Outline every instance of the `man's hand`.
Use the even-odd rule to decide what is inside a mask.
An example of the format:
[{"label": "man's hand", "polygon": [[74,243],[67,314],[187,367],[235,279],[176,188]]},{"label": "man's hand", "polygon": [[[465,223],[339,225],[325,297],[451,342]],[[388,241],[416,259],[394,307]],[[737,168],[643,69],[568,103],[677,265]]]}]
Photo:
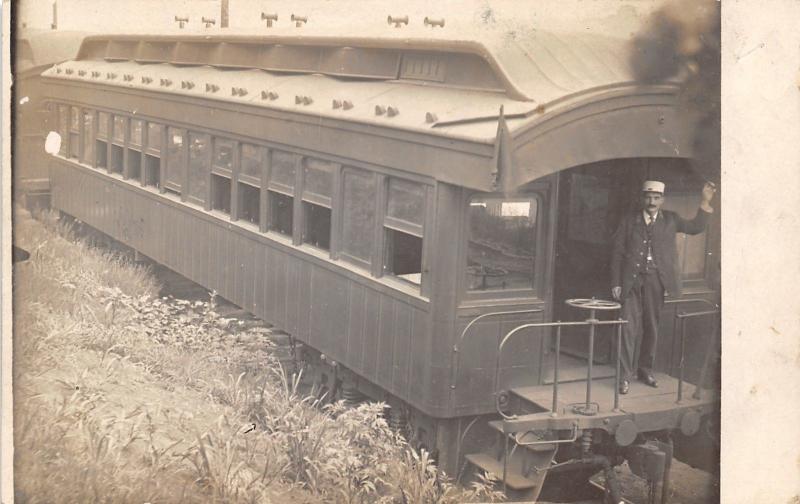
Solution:
[{"label": "man's hand", "polygon": [[611,289],[612,296],[614,300],[620,301],[621,294],[622,288],[621,290],[621,286],[616,286]]},{"label": "man's hand", "polygon": [[703,203],[710,203],[713,197],[716,192],[716,185],[710,182],[706,182],[702,190],[702,199]]}]

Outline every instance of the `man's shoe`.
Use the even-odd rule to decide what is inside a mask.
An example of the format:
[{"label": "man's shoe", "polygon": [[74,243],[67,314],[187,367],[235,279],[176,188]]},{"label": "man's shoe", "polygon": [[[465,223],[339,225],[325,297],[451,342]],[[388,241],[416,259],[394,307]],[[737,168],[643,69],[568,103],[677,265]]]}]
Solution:
[{"label": "man's shoe", "polygon": [[619,388],[619,393],[625,395],[623,394],[628,394],[628,393],[630,389],[630,384],[629,380],[625,379],[624,379],[620,381]]},{"label": "man's shoe", "polygon": [[640,372],[639,375],[641,381],[647,385],[654,388],[658,387],[658,383],[652,373],[648,372]]}]

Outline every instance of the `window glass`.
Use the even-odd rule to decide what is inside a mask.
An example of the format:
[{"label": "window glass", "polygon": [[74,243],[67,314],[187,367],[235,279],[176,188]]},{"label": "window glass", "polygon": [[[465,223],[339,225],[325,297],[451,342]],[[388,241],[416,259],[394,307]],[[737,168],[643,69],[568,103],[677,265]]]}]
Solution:
[{"label": "window glass", "polygon": [[62,139],[61,145],[59,153],[66,156],[69,131],[68,130],[68,118],[69,110],[67,106],[63,105],[58,105],[59,117],[59,134],[61,135]]},{"label": "window glass", "polygon": [[[678,232],[676,239],[678,254],[677,260],[683,279],[687,280],[704,278],[705,272],[707,241],[707,232],[696,235],[688,235]],[[664,201],[663,209],[673,211],[684,217],[693,217],[700,203],[701,197],[699,191],[690,193],[668,193]]]},{"label": "window glass", "polygon": [[166,170],[166,174],[164,178],[164,183],[172,185],[175,188],[180,188],[183,180],[185,161],[183,145],[184,140],[183,131],[176,128],[168,127],[168,134],[167,157]]},{"label": "window glass", "polygon": [[280,193],[269,191],[270,209],[270,216],[269,229],[291,237],[293,233],[293,197]]},{"label": "window glass", "polygon": [[304,165],[304,191],[326,197],[330,197],[332,192],[333,164],[326,161],[311,159],[306,159]]},{"label": "window glass", "polygon": [[83,129],[84,149],[82,161],[88,164],[92,164],[94,157],[94,145],[93,130],[94,114],[90,111],[84,111],[83,116]]},{"label": "window glass", "polygon": [[423,225],[424,207],[424,185],[393,178],[389,182],[389,187],[387,215],[391,217],[419,225]]},{"label": "window glass", "polygon": [[113,122],[113,138],[114,142],[120,143],[124,143],[125,135],[125,129],[127,121],[127,118],[123,116],[115,115]]},{"label": "window glass", "polygon": [[290,153],[279,151],[272,151],[270,182],[275,182],[293,188],[295,184],[295,156]]},{"label": "window glass", "polygon": [[160,151],[161,147],[162,131],[162,125],[154,123],[148,123],[148,135],[147,137],[148,147],[157,151]]},{"label": "window glass", "polygon": [[79,149],[80,139],[78,133],[69,133],[69,157],[77,159],[79,154]]},{"label": "window glass", "polygon": [[107,142],[103,140],[98,139],[95,144],[96,158],[97,168],[108,168],[108,161]]},{"label": "window glass", "polygon": [[515,198],[479,197],[472,200],[469,207],[469,236],[466,272],[469,290],[492,291],[514,289],[532,289],[534,279],[534,257],[536,242],[537,201],[533,198]]},{"label": "window glass", "polygon": [[130,149],[126,152],[128,153],[129,173],[129,178],[136,180],[140,179],[141,173],[141,164],[142,160],[141,156],[141,152],[137,150]]},{"label": "window glass", "polygon": [[160,187],[160,158],[146,153],[145,158],[145,186]]},{"label": "window glass", "polygon": [[210,136],[206,134],[189,133],[189,175],[187,192],[188,196],[195,198],[199,202],[205,202],[207,189],[207,177],[210,169],[209,162]]},{"label": "window glass", "polygon": [[112,144],[111,157],[111,161],[109,169],[111,172],[116,173],[123,174],[123,165],[124,151],[122,146]]},{"label": "window glass", "polygon": [[78,107],[70,107],[70,127],[71,131],[79,132],[80,128],[80,118],[79,111]]},{"label": "window glass", "polygon": [[244,143],[246,144],[242,144],[241,159],[241,174],[255,179],[260,180],[261,176],[262,163],[261,162],[261,149],[257,146]]},{"label": "window glass", "polygon": [[375,209],[376,185],[374,176],[370,173],[355,169],[347,168],[343,174],[343,185],[342,248],[345,253],[362,260],[369,262],[370,260],[373,241],[373,231],[375,223]]},{"label": "window glass", "polygon": [[139,146],[143,145],[142,144],[143,138],[143,120],[139,119],[131,119],[131,136],[130,140],[132,144]]},{"label": "window glass", "polygon": [[215,138],[213,165],[219,167],[229,170],[232,170],[233,158],[233,152],[235,144],[234,140]]},{"label": "window glass", "polygon": [[108,128],[109,114],[105,112],[98,112],[98,138],[108,138]]}]

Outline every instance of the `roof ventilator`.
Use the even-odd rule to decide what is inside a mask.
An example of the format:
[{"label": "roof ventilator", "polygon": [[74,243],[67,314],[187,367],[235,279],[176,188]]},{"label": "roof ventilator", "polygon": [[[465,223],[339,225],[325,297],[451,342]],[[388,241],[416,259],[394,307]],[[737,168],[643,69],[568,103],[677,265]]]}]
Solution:
[{"label": "roof ventilator", "polygon": [[77,75],[82,77],[86,75],[86,71],[84,70],[79,70]]},{"label": "roof ventilator", "polygon": [[444,28],[445,22],[444,18],[433,18],[425,17],[424,21],[424,25],[426,26],[435,27],[440,27]]},{"label": "roof ventilator", "polygon": [[150,77],[143,76],[142,78],[141,76],[141,82],[144,84],[148,84],[152,83],[153,79]]},{"label": "roof ventilator", "polygon": [[262,100],[266,100],[268,99],[272,101],[273,101],[278,98],[279,95],[276,92],[272,91],[263,91],[262,90],[261,95]]},{"label": "roof ventilator", "polygon": [[247,89],[240,87],[232,87],[231,90],[231,95],[234,96],[238,96],[243,97],[247,95],[248,93]]},{"label": "roof ventilator", "polygon": [[55,70],[57,74],[61,74],[62,73],[62,69],[60,67],[56,67]]},{"label": "roof ventilator", "polygon": [[399,114],[399,110],[395,107],[394,106],[390,106],[388,107],[387,108],[387,116],[389,117],[393,117]]},{"label": "roof ventilator", "polygon": [[265,20],[266,21],[266,25],[269,29],[273,26],[273,22],[277,21],[278,19],[278,15],[277,13],[267,14],[263,12],[261,14],[261,20]]},{"label": "roof ventilator", "polygon": [[308,17],[306,16],[298,16],[292,13],[291,17],[291,21],[295,22],[295,27],[300,27],[304,25],[308,21]]},{"label": "roof ventilator", "polygon": [[91,73],[91,77],[94,78],[98,78],[101,76],[101,72],[99,71],[92,71]]},{"label": "roof ventilator", "polygon": [[301,104],[307,106],[314,102],[312,98],[308,96],[296,95],[295,98],[295,104]]},{"label": "roof ventilator", "polygon": [[353,103],[349,100],[342,100],[334,99],[332,104],[333,108],[334,109],[338,109],[349,110],[353,108]]},{"label": "roof ventilator", "polygon": [[74,72],[74,70],[70,68],[67,68],[65,71],[66,74],[68,75],[72,75]]},{"label": "roof ventilator", "polygon": [[191,81],[182,81],[181,84],[181,88],[184,89],[188,89],[190,90],[194,88],[195,86],[195,84]]},{"label": "roof ventilator", "polygon": [[207,83],[206,84],[206,88],[205,86],[206,92],[210,92],[215,93],[219,90],[219,86],[215,84]]},{"label": "roof ventilator", "polygon": [[206,18],[204,15],[201,19],[201,23],[205,24],[205,28],[210,28],[211,25],[215,25],[216,22],[214,18]]},{"label": "roof ventilator", "polygon": [[107,74],[106,72],[106,77],[108,80],[112,80],[117,78],[117,74],[112,72],[108,72]]},{"label": "roof ventilator", "polygon": [[126,82],[130,82],[133,81],[134,77],[132,74],[124,74],[123,76],[123,80]]},{"label": "roof ventilator", "polygon": [[426,112],[426,116],[425,117],[426,123],[434,123],[438,121],[438,116],[434,113],[430,112]]},{"label": "roof ventilator", "polygon": [[394,24],[396,28],[400,28],[401,24],[408,25],[408,20],[409,20],[408,16],[395,16],[389,15],[387,19],[388,24]]},{"label": "roof ventilator", "polygon": [[184,25],[189,22],[189,18],[188,16],[180,17],[176,15],[174,18],[174,21],[179,23],[179,28],[182,29],[186,26]]},{"label": "roof ventilator", "polygon": [[380,116],[385,114],[386,112],[386,107],[380,105],[376,105],[375,108],[375,115],[376,115]]},{"label": "roof ventilator", "polygon": [[163,86],[168,87],[172,85],[172,81],[169,79],[160,79],[160,85]]}]

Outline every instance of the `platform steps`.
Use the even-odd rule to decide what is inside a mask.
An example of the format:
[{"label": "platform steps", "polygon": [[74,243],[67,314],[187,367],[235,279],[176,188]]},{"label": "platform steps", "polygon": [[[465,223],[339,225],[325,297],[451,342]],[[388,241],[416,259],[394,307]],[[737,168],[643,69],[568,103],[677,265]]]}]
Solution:
[{"label": "platform steps", "polygon": [[[541,470],[550,466],[557,450],[557,445],[552,443],[525,445],[517,444],[514,434],[505,434],[502,420],[488,422],[489,427],[496,432],[495,443],[486,451],[466,455],[467,461],[477,468],[494,475],[503,487],[505,437],[508,436],[508,453],[505,470],[505,488],[507,496],[510,500],[518,500],[535,501],[541,490],[547,471]],[[536,442],[541,441],[540,437],[534,432],[517,435],[522,443]]]}]

